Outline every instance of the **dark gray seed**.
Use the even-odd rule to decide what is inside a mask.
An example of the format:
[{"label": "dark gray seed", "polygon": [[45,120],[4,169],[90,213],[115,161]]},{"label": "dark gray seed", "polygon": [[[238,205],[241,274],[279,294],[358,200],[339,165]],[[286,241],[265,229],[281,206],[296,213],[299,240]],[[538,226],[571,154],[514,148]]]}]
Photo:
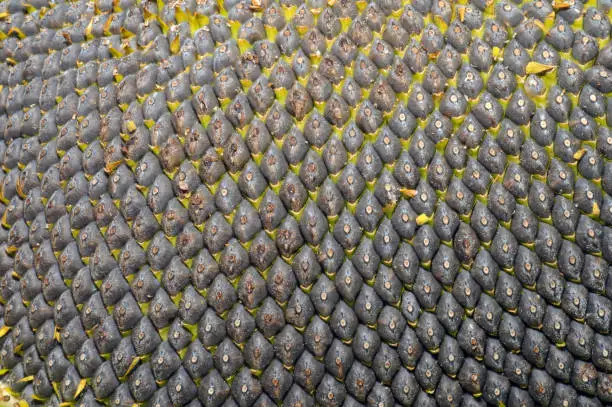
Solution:
[{"label": "dark gray seed", "polygon": [[151,353],[160,342],[161,344],[161,339],[151,321],[147,318],[143,317],[132,331],[131,337],[136,353],[140,355],[147,353]]},{"label": "dark gray seed", "polygon": [[[355,357],[362,362],[366,364],[371,364],[374,360],[374,358],[377,353],[381,343],[380,338],[376,331],[370,329],[363,325],[359,325],[356,331],[352,347]],[[352,374],[349,371],[349,380]]]},{"label": "dark gray seed", "polygon": [[457,20],[450,21],[449,27],[446,32],[446,36],[447,40],[455,49],[461,53],[464,53],[470,44],[471,42],[471,36],[470,29],[465,25],[461,22]]},{"label": "dark gray seed", "polygon": [[403,282],[410,285],[415,279],[417,274],[419,263],[418,257],[414,249],[409,245],[405,243],[402,243],[395,254],[392,265],[394,271]]},{"label": "dark gray seed", "polygon": [[580,174],[587,179],[597,179],[601,177],[603,181],[603,188],[609,195],[610,190],[606,175],[609,173],[610,166],[604,162],[601,158],[593,149],[588,146],[584,146],[586,151],[578,163],[578,169]]},{"label": "dark gray seed", "polygon": [[[377,38],[373,41],[371,50],[368,56],[371,61],[380,69],[389,68],[393,62],[394,54],[393,45],[388,43],[386,40]],[[365,84],[361,83],[359,84],[363,86],[367,86]]]},{"label": "dark gray seed", "polygon": [[611,137],[612,137],[607,127],[599,127],[597,134],[598,134],[597,141],[597,149],[604,157],[609,158],[612,156],[612,143],[608,143],[608,139],[612,141]]},{"label": "dark gray seed", "polygon": [[542,261],[552,263],[556,260],[561,244],[561,236],[555,228],[548,224],[542,223],[539,227],[539,229],[535,244],[535,251]]},{"label": "dark gray seed", "polygon": [[[597,40],[590,35],[585,32],[580,30],[575,33],[574,38],[574,42],[572,48],[572,57],[578,61],[582,64],[584,64],[596,58],[599,52]],[[588,15],[586,18],[588,19]]]},{"label": "dark gray seed", "polygon": [[345,380],[348,370],[353,363],[354,357],[351,348],[335,338],[334,340],[326,353],[324,360],[326,370],[335,377],[340,380]]},{"label": "dark gray seed", "polygon": [[322,363],[317,360],[308,352],[304,352],[298,361],[295,370],[294,380],[308,391],[313,391],[320,382],[325,371],[323,363]]},{"label": "dark gray seed", "polygon": [[495,97],[504,99],[509,97],[513,93],[516,88],[517,84],[515,77],[504,65],[499,63],[495,65],[487,83],[487,90]]},{"label": "dark gray seed", "polygon": [[603,333],[609,332],[609,328],[608,328],[611,316],[610,313],[610,301],[606,298],[597,294],[591,293],[589,295],[586,318],[587,323],[597,331]]},{"label": "dark gray seed", "polygon": [[477,282],[472,278],[468,272],[460,272],[454,283],[452,292],[458,302],[465,308],[471,309],[475,307],[481,292],[481,289]]},{"label": "dark gray seed", "polygon": [[415,332],[412,328],[408,327],[404,331],[398,347],[398,352],[405,366],[412,370],[415,369],[420,358],[423,353],[423,346],[420,342]]},{"label": "dark gray seed", "polygon": [[[106,315],[106,311],[100,295],[98,293],[94,293],[84,304],[81,313],[81,318],[85,329],[91,329],[102,322]],[[35,325],[32,320],[30,317],[30,322],[32,326],[36,326]],[[44,312],[44,309],[39,309],[39,311]]]},{"label": "dark gray seed", "polygon": [[596,253],[601,251],[601,238],[603,233],[601,225],[585,215],[581,215],[576,229],[576,242],[582,249],[588,253]]},{"label": "dark gray seed", "polygon": [[420,391],[416,399],[415,404],[416,404],[428,407],[432,407],[437,405],[434,397],[429,396],[427,392],[420,390]]},{"label": "dark gray seed", "polygon": [[205,374],[213,368],[213,360],[211,355],[203,346],[200,341],[196,339],[195,341],[191,342],[187,350],[183,359],[183,367],[191,377],[195,379],[203,377]]},{"label": "dark gray seed", "polygon": [[610,359],[604,355],[609,354],[610,348],[612,345],[609,336],[603,335],[596,333],[594,337],[592,357],[592,360],[596,367],[605,371],[609,371],[608,368],[610,364]]},{"label": "dark gray seed", "polygon": [[264,372],[262,376],[262,385],[263,389],[271,397],[278,402],[285,396],[292,384],[293,380],[291,375],[278,360],[274,360]]},{"label": "dark gray seed", "polygon": [[470,65],[464,64],[459,72],[458,83],[458,87],[459,91],[469,98],[474,99],[479,95],[484,86],[484,82],[478,71]]},{"label": "dark gray seed", "polygon": [[437,196],[435,190],[422,178],[415,191],[415,196],[411,198],[410,203],[413,209],[418,213],[425,214],[429,216],[433,215],[434,209],[436,202]]},{"label": "dark gray seed", "polygon": [[512,122],[508,120],[503,120],[501,124],[501,128],[496,140],[505,153],[511,155],[518,155],[521,150],[521,146],[523,143],[525,137],[523,132],[520,127],[519,127]]},{"label": "dark gray seed", "polygon": [[539,259],[534,252],[525,248],[524,246],[520,246],[518,250],[517,255],[515,258],[515,274],[522,283],[527,286],[533,286],[535,285],[541,271],[541,264]]},{"label": "dark gray seed", "polygon": [[532,372],[529,383],[529,393],[533,398],[535,402],[540,403],[548,403],[551,399],[553,395],[554,391],[554,380],[544,370],[534,369]]},{"label": "dark gray seed", "polygon": [[386,126],[382,128],[380,135],[374,143],[374,147],[385,164],[389,164],[395,161],[398,157],[401,152],[401,145],[399,140],[397,136]]},{"label": "dark gray seed", "polygon": [[558,267],[565,277],[572,281],[577,281],[580,279],[580,275],[584,262],[584,254],[580,248],[574,243],[564,240],[561,245],[560,253],[558,259]]},{"label": "dark gray seed", "polygon": [[239,370],[244,361],[243,357],[240,351],[232,342],[229,338],[225,338],[218,346],[213,357],[214,362],[216,367],[222,376],[225,378],[232,376]]},{"label": "dark gray seed", "polygon": [[571,235],[575,233],[577,223],[578,223],[579,214],[576,207],[565,197],[560,196],[555,198],[554,204],[552,208],[552,218],[554,226],[564,235]]},{"label": "dark gray seed", "polygon": [[561,383],[557,383],[555,387],[555,392],[552,399],[551,398],[551,403],[562,405],[565,404],[574,406],[577,405],[578,394],[577,394],[576,390],[569,386]]},{"label": "dark gray seed", "polygon": [[[111,357],[112,365],[116,375],[123,376],[127,373],[130,366],[134,360],[137,356],[134,349],[130,337],[124,337],[118,345],[113,351]],[[83,347],[80,351],[83,352]],[[99,356],[94,356],[97,357],[99,360]],[[87,358],[86,361],[90,361]],[[89,375],[85,375],[86,377]]]},{"label": "dark gray seed", "polygon": [[591,357],[592,347],[595,332],[593,330],[590,326],[578,323],[573,320],[570,324],[569,331],[566,338],[566,343],[569,351],[577,358],[587,360]]},{"label": "dark gray seed", "polygon": [[441,70],[436,64],[430,63],[425,71],[422,84],[424,89],[431,94],[437,95],[442,93],[446,87],[446,77]]},{"label": "dark gray seed", "polygon": [[463,94],[454,87],[450,87],[445,93],[440,103],[440,112],[445,115],[452,118],[457,117],[462,117],[466,113],[467,109],[467,102]]},{"label": "dark gray seed", "polygon": [[[296,277],[301,286],[308,287],[315,282],[322,270],[321,269],[316,260],[316,255],[310,247],[306,246],[301,248],[294,259],[292,265],[293,275],[287,270],[284,263],[279,271],[284,276],[286,273],[286,276],[276,282],[276,277],[274,283],[276,286],[274,292],[277,293],[278,298],[288,298],[288,292],[282,292],[295,284],[294,280]],[[268,283],[268,290],[271,291],[272,283]]]},{"label": "dark gray seed", "polygon": [[107,316],[94,331],[94,338],[97,347],[100,353],[109,353],[117,346],[121,339],[121,335],[114,320],[111,316]]},{"label": "dark gray seed", "polygon": [[336,307],[330,319],[330,326],[335,335],[342,340],[348,340],[353,337],[358,324],[357,316],[354,310],[341,300]]},{"label": "dark gray seed", "polygon": [[[376,381],[376,378],[372,370],[357,361],[349,370],[346,380],[347,391],[358,401],[362,403],[366,401],[366,395],[370,392]],[[346,399],[343,405],[346,405],[349,399]]]},{"label": "dark gray seed", "polygon": [[545,84],[541,77],[532,74],[527,77],[525,84],[525,91],[528,96],[533,97],[541,97],[545,95],[547,89]]},{"label": "dark gray seed", "polygon": [[297,360],[304,351],[304,341],[300,333],[296,329],[291,326],[286,326],[279,334],[276,339],[274,346],[276,356],[282,361],[285,366],[293,366]]},{"label": "dark gray seed", "polygon": [[112,400],[112,405],[119,406],[131,404],[135,402],[130,392],[129,387],[127,383],[123,383],[118,386],[110,397],[110,400]]},{"label": "dark gray seed", "polygon": [[422,262],[426,262],[432,259],[437,251],[440,245],[440,241],[433,228],[429,225],[422,225],[417,231],[414,242],[414,246],[417,253]]},{"label": "dark gray seed", "polygon": [[458,374],[464,361],[464,354],[455,338],[446,335],[440,347],[440,351],[438,355],[438,359],[441,366],[445,373],[453,376]]},{"label": "dark gray seed", "polygon": [[478,305],[476,307],[473,317],[477,324],[490,334],[497,333],[503,310],[499,304],[494,299],[488,295],[481,295]]},{"label": "dark gray seed", "polygon": [[447,204],[461,215],[467,215],[473,207],[474,195],[470,189],[463,182],[457,178],[453,177],[447,191]]},{"label": "dark gray seed", "polygon": [[[304,78],[310,71],[311,64],[309,59],[301,48],[299,48],[293,60],[292,66],[293,70],[297,77]],[[282,42],[278,44],[282,46]]]},{"label": "dark gray seed", "polygon": [[461,400],[462,395],[463,391],[458,381],[447,376],[442,376],[435,393],[435,395],[438,405],[443,406],[452,406],[457,400]]},{"label": "dark gray seed", "polygon": [[588,84],[581,89],[579,100],[577,105],[592,117],[600,117],[606,113],[606,99],[602,93],[590,85]]},{"label": "dark gray seed", "polygon": [[[333,174],[337,174],[345,166],[348,159],[347,152],[342,142],[337,137],[333,137],[327,145],[323,151],[323,159],[326,165],[329,172]],[[335,190],[335,183],[334,188]]]},{"label": "dark gray seed", "polygon": [[442,191],[446,190],[449,185],[449,182],[452,175],[452,170],[444,158],[440,153],[436,153],[430,163],[428,170],[428,181],[431,186],[438,191]]},{"label": "dark gray seed", "polygon": [[[216,370],[212,369],[201,381],[198,389],[199,399],[208,405],[216,407],[221,406],[230,393],[230,387],[223,379]],[[168,402],[172,402],[169,399]]]},{"label": "dark gray seed", "polygon": [[313,354],[318,357],[324,356],[328,348],[331,344],[333,340],[333,334],[329,326],[325,323],[317,316],[312,320],[306,329],[304,335],[304,339],[305,347]]},{"label": "dark gray seed", "polygon": [[483,392],[483,397],[486,402],[494,404],[497,403],[505,403],[508,397],[511,387],[510,381],[506,377],[494,372],[487,372],[487,381],[484,387]]},{"label": "dark gray seed", "polygon": [[477,37],[472,42],[469,52],[469,57],[470,65],[482,72],[488,72],[492,66],[493,60],[492,50],[491,46],[481,39]]},{"label": "dark gray seed", "polygon": [[434,309],[437,302],[441,294],[442,288],[440,284],[435,278],[432,273],[428,272],[423,269],[419,269],[419,271],[414,282],[414,293],[418,300],[420,305],[427,309]]},{"label": "dark gray seed", "polygon": [[440,322],[448,332],[455,334],[457,332],[462,322],[462,318],[464,314],[463,309],[450,293],[443,292],[441,297],[436,307],[436,314]]},{"label": "dark gray seed", "polygon": [[468,148],[474,148],[478,146],[482,141],[484,134],[485,130],[477,119],[470,113],[465,119],[459,128],[457,136],[460,141]]},{"label": "dark gray seed", "polygon": [[[37,330],[36,335],[36,343],[35,345],[37,350],[41,356],[46,356],[53,350],[57,343],[54,336],[55,326],[52,320],[48,319],[47,321],[36,325],[31,323],[31,326],[35,326]],[[3,363],[13,364],[14,361],[15,365],[17,362],[11,359],[10,354],[5,355],[7,356],[3,356]],[[15,347],[12,337],[6,340],[7,344],[2,347],[8,349],[14,345]],[[43,302],[44,299],[40,298]],[[32,304],[33,307],[36,304]]]},{"label": "dark gray seed", "polygon": [[542,332],[528,328],[526,331],[522,346],[521,352],[527,361],[538,368],[544,368],[547,356],[550,348],[550,344],[545,336]]},{"label": "dark gray seed", "polygon": [[556,50],[550,45],[545,42],[541,42],[534,51],[533,58],[534,62],[537,62],[549,66],[559,66],[560,61],[560,57]]},{"label": "dark gray seed", "polygon": [[499,373],[503,372],[504,367],[504,363],[506,359],[507,352],[505,348],[502,344],[498,339],[488,339],[487,344],[485,356],[485,363],[490,369],[495,371]]},{"label": "dark gray seed", "polygon": [[465,167],[467,159],[467,154],[466,147],[461,142],[458,137],[451,136],[445,148],[444,153],[446,160],[449,165],[455,169],[461,169]]},{"label": "dark gray seed", "polygon": [[423,31],[424,25],[423,17],[421,13],[426,13],[426,11],[421,10],[417,11],[418,5],[414,6],[410,4],[408,4],[403,7],[401,18],[400,16],[400,21],[403,27],[411,34],[417,34]]},{"label": "dark gray seed", "polygon": [[355,302],[354,309],[357,316],[364,324],[371,324],[375,323],[378,315],[383,307],[383,302],[373,289],[368,286],[363,286],[363,287]]},{"label": "dark gray seed", "polygon": [[[417,40],[413,39],[410,43],[404,55],[403,59],[405,63],[410,69],[414,73],[418,73],[423,71],[429,60],[427,52]],[[419,32],[423,32],[423,28],[419,28]]]},{"label": "dark gray seed", "polygon": [[397,309],[387,305],[380,313],[378,321],[377,329],[382,339],[388,343],[395,344],[399,342],[402,333],[405,328],[406,324],[405,320]]},{"label": "dark gray seed", "polygon": [[425,352],[421,358],[415,370],[415,376],[421,387],[426,391],[431,391],[435,390],[442,375],[442,371],[435,358],[429,353]]},{"label": "dark gray seed", "polygon": [[374,360],[372,368],[378,380],[386,385],[391,384],[394,376],[402,366],[402,363],[396,350],[387,344],[383,343]]},{"label": "dark gray seed", "polygon": [[374,242],[374,245],[377,251],[383,260],[391,261],[398,248],[400,241],[400,237],[393,227],[392,222],[388,219],[384,219],[377,230]]},{"label": "dark gray seed", "polygon": [[497,220],[493,212],[482,203],[481,202],[477,202],[472,211],[470,222],[471,227],[476,233],[479,239],[484,242],[490,242],[494,237],[497,227]]},{"label": "dark gray seed", "polygon": [[557,82],[560,87],[571,93],[578,93],[582,87],[582,83],[584,80],[584,74],[580,67],[573,62],[565,59],[561,61],[559,69],[557,75]]},{"label": "dark gray seed", "polygon": [[283,402],[285,404],[292,407],[297,407],[301,405],[307,407],[314,407],[314,398],[299,386],[294,384],[287,393],[287,394]]},{"label": "dark gray seed", "polygon": [[317,389],[315,396],[317,403],[323,405],[341,405],[344,401],[346,397],[346,389],[344,385],[333,378],[333,376],[326,374],[321,381]]},{"label": "dark gray seed", "polygon": [[[60,328],[64,328],[77,314],[77,310],[69,290],[65,290],[59,297],[55,302],[54,307],[54,321]],[[5,311],[5,320],[7,323],[11,323],[10,319],[12,319],[13,314],[8,307]],[[12,301],[9,301],[8,305],[11,305]],[[7,318],[10,316],[12,318]]]},{"label": "dark gray seed", "polygon": [[483,37],[486,42],[493,47],[503,48],[508,37],[508,33],[505,27],[498,22],[492,19],[487,19],[485,22],[485,29]]},{"label": "dark gray seed", "polygon": [[[578,107],[573,109],[569,119],[570,121],[570,131],[578,138],[582,140],[591,140],[596,137],[597,125],[594,119],[586,112],[580,108]],[[603,107],[601,108],[595,107],[594,109],[598,111],[602,111]],[[600,113],[596,113],[596,115],[600,115]]]},{"label": "dark gray seed", "polygon": [[546,371],[555,378],[564,381],[569,381],[574,363],[574,358],[570,352],[556,347],[551,347],[549,353],[549,357],[547,358]]},{"label": "dark gray seed", "polygon": [[382,112],[379,110],[368,100],[361,104],[356,116],[355,122],[363,132],[368,133],[374,133],[381,126],[383,121]]},{"label": "dark gray seed", "polygon": [[434,110],[434,105],[433,100],[431,95],[422,85],[416,84],[410,94],[408,101],[408,109],[417,117],[423,119],[427,118],[430,113]]},{"label": "dark gray seed", "polygon": [[388,79],[388,82],[394,92],[399,93],[403,93],[407,92],[409,88],[412,81],[412,76],[409,68],[399,57],[395,57]]},{"label": "dark gray seed", "polygon": [[559,129],[556,134],[553,147],[556,156],[557,156],[565,162],[570,163],[575,162],[576,160],[575,156],[578,151],[580,147],[580,141],[574,137],[573,134],[568,131],[563,129]]},{"label": "dark gray seed", "polygon": [[154,351],[151,356],[151,366],[152,372],[157,381],[167,380],[181,364],[180,356],[176,353],[168,342],[161,342]]},{"label": "dark gray seed", "polygon": [[412,158],[416,164],[420,167],[426,167],[433,157],[435,152],[435,146],[432,140],[427,137],[423,131],[417,130],[414,135],[410,143],[409,151]]},{"label": "dark gray seed", "polygon": [[92,379],[92,385],[94,393],[98,399],[106,398],[119,386],[119,382],[114,373],[111,366],[111,363],[107,361],[100,366],[97,370]]},{"label": "dark gray seed", "polygon": [[[271,361],[274,355],[274,351],[271,344],[258,332],[255,332],[245,346],[244,355],[245,360],[252,368],[263,370]],[[223,356],[219,354],[217,363],[222,364],[226,364],[230,362],[230,355],[227,354]],[[243,356],[240,353],[235,346],[231,348],[235,358],[238,358],[240,362]],[[235,362],[231,362],[233,366],[239,368],[241,363],[237,363]],[[227,355],[227,362],[223,361],[226,359],[225,356]],[[231,346],[229,342],[227,346]]]},{"label": "dark gray seed", "polygon": [[545,218],[551,216],[551,210],[553,210],[553,203],[554,196],[552,190],[546,185],[538,181],[534,181],[529,191],[528,202],[530,208],[538,217]]},{"label": "dark gray seed", "polygon": [[318,314],[326,317],[330,316],[340,298],[333,282],[323,274],[313,286],[310,294],[311,300]]},{"label": "dark gray seed", "polygon": [[436,63],[441,72],[448,78],[452,78],[459,69],[461,65],[460,61],[459,54],[451,45],[446,45],[437,58]]},{"label": "dark gray seed", "polygon": [[541,326],[545,312],[545,301],[539,294],[526,290],[521,293],[521,298],[518,307],[518,314],[525,324],[535,328]]},{"label": "dark gray seed", "polygon": [[137,401],[143,401],[152,397],[157,387],[154,376],[153,376],[150,365],[148,363],[138,366],[135,371],[130,376],[128,384],[130,388],[130,391],[136,400]]},{"label": "dark gray seed", "polygon": [[32,301],[37,295],[41,293],[42,289],[41,283],[38,278],[34,269],[31,269],[25,272],[21,278],[21,290],[20,290],[22,298],[28,301]]},{"label": "dark gray seed", "polygon": [[507,117],[515,123],[519,125],[524,125],[528,124],[532,116],[535,112],[536,108],[534,103],[521,90],[515,92],[510,101],[507,107],[506,112]]},{"label": "dark gray seed", "polygon": [[458,273],[460,265],[454,251],[450,247],[442,245],[433,259],[432,264],[432,271],[435,277],[445,286],[451,286],[457,273]]},{"label": "dark gray seed", "polygon": [[[448,242],[452,241],[454,235],[459,225],[459,216],[446,202],[440,202],[434,216],[434,228],[436,233],[442,241]],[[400,233],[401,236],[410,238],[413,234],[415,225],[413,220],[416,219],[416,214],[411,209],[407,201],[405,205],[411,211],[407,213],[408,217],[408,222],[404,222],[403,212],[396,212],[401,220],[401,225],[407,224],[412,225],[413,231],[411,234],[405,236],[404,234]],[[395,221],[394,224],[395,230],[402,231],[398,226],[399,221]]]},{"label": "dark gray seed", "polygon": [[503,371],[506,376],[515,384],[519,386],[524,388],[528,386],[529,380],[529,376],[532,370],[532,367],[520,354],[508,353],[505,360]]},{"label": "dark gray seed", "polygon": [[[67,290],[67,288],[57,266],[53,265],[47,272],[42,281],[43,287],[43,295],[47,301],[54,301],[58,299],[63,292]],[[8,302],[13,305],[5,310],[5,322],[11,325],[15,324],[25,312],[25,308],[21,302],[21,296],[18,294],[14,294]]]}]

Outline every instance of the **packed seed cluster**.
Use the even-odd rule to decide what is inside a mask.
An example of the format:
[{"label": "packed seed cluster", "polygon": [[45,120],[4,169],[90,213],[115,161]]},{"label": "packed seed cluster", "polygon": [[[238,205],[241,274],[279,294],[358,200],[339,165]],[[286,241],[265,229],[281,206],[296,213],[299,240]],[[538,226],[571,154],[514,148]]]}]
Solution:
[{"label": "packed seed cluster", "polygon": [[583,1],[398,0],[356,1],[290,0],[80,1],[6,0],[0,3],[0,274],[0,364],[5,381],[28,405],[205,406],[483,406],[600,406],[612,403],[612,179],[612,52],[609,1]]}]

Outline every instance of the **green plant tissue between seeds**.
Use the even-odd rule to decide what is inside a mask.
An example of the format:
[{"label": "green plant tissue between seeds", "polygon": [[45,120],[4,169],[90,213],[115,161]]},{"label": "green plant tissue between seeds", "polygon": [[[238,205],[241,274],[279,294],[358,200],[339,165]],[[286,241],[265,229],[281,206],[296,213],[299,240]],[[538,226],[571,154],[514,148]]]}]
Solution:
[{"label": "green plant tissue between seeds", "polygon": [[603,407],[612,405],[612,0],[96,0],[3,0],[0,9],[0,406],[235,407],[397,407],[402,406]]}]

